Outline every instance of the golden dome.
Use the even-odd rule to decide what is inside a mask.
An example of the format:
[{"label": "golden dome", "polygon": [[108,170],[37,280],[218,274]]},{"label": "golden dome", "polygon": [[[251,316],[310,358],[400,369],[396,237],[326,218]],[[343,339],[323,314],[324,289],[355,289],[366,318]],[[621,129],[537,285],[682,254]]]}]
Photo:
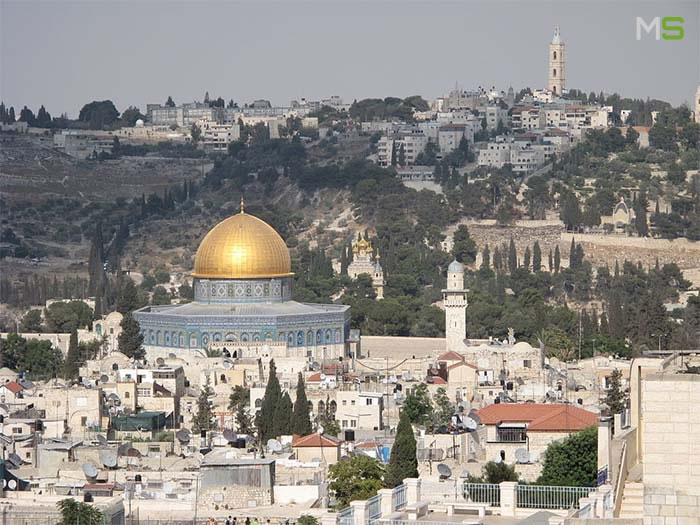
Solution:
[{"label": "golden dome", "polygon": [[266,278],[291,276],[291,262],[288,249],[283,239],[273,228],[261,219],[242,212],[222,221],[209,231],[200,244],[195,257],[193,277],[233,279],[242,278]]}]

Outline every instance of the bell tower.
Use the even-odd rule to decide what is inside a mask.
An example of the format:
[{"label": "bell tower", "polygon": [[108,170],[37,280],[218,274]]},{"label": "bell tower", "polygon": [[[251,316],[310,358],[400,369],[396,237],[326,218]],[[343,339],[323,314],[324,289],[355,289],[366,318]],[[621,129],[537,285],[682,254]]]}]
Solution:
[{"label": "bell tower", "polygon": [[463,342],[466,337],[466,325],[467,291],[464,287],[464,268],[462,264],[455,260],[448,266],[447,277],[447,285],[446,289],[442,290],[445,311],[446,351],[454,350],[459,351],[463,346]]},{"label": "bell tower", "polygon": [[558,25],[555,29],[553,38],[549,46],[548,73],[548,90],[560,97],[565,87],[565,45],[561,38],[559,26]]}]

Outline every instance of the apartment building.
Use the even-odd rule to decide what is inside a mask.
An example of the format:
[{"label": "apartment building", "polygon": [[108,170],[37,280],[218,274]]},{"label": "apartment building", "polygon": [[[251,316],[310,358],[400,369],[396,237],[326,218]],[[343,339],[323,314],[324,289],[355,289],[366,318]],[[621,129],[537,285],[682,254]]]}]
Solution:
[{"label": "apartment building", "polygon": [[201,143],[204,149],[208,151],[226,152],[230,143],[240,139],[240,127],[238,123],[224,124],[220,124],[214,121],[208,120],[202,120],[197,123],[201,131]]},{"label": "apartment building", "polygon": [[[429,139],[421,130],[416,128],[410,132],[404,133],[399,133],[392,136],[385,136],[381,137],[377,145],[377,157],[379,166],[388,166],[396,164],[405,165],[411,165],[415,164],[416,158],[420,153],[424,151],[428,143]],[[400,161],[403,156],[403,162]]]}]

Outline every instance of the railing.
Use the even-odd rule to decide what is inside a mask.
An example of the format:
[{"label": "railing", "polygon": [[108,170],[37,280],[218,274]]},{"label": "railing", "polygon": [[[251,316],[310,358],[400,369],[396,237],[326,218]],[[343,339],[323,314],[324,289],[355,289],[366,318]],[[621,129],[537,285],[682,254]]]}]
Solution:
[{"label": "railing", "polygon": [[486,503],[490,506],[496,507],[500,506],[500,486],[497,484],[463,483],[463,496],[465,500],[477,503]]},{"label": "railing", "polygon": [[406,485],[402,484],[395,488],[394,489],[392,495],[392,509],[394,512],[399,510],[405,507],[406,503],[407,493],[407,489]]},{"label": "railing", "polygon": [[338,525],[352,525],[354,520],[353,511],[353,507],[347,507],[338,512]]},{"label": "railing", "polygon": [[620,510],[623,496],[624,484],[628,474],[626,466],[627,458],[627,443],[623,441],[622,446],[621,457],[614,489],[614,506],[613,517],[618,517]]},{"label": "railing", "polygon": [[534,485],[517,485],[516,507],[521,508],[558,509],[567,509],[578,508],[580,498],[587,497],[590,493],[595,491],[595,488],[587,487],[543,486]]},{"label": "railing", "polygon": [[439,503],[447,501],[456,501],[465,499],[464,492],[462,487],[463,483],[458,481],[447,481],[443,482],[421,482],[421,493],[422,499],[429,499],[435,503]]},{"label": "railing", "polygon": [[527,434],[526,429],[510,429],[497,429],[497,442],[519,443],[523,443],[527,441]]},{"label": "railing", "polygon": [[377,495],[367,500],[369,523],[371,524],[375,522],[382,514],[381,507],[381,496]]}]

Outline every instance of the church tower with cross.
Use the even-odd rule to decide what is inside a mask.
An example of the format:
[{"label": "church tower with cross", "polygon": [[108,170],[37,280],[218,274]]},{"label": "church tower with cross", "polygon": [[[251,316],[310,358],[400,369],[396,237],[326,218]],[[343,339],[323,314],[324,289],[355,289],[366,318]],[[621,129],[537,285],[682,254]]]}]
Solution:
[{"label": "church tower with cross", "polygon": [[565,45],[561,38],[559,26],[558,25],[555,29],[553,38],[549,46],[548,73],[548,90],[552,92],[555,96],[560,96],[565,88]]}]

